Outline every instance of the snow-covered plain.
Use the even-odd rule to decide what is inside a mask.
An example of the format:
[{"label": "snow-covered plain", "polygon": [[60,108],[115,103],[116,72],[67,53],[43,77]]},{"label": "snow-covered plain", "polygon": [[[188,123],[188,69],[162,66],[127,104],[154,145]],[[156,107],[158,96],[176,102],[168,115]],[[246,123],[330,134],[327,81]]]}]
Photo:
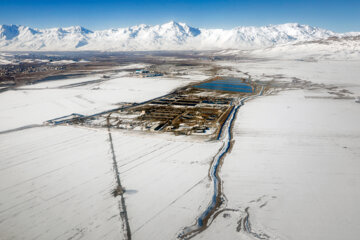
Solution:
[{"label": "snow-covered plain", "polygon": [[[327,239],[356,239],[360,233],[358,226],[360,225],[358,203],[360,199],[360,126],[360,104],[355,102],[355,97],[360,96],[360,60],[353,57],[347,60],[333,52],[325,56],[320,51],[311,53],[319,56],[310,61],[304,61],[300,58],[308,58],[310,51],[294,50],[295,56],[287,55],[278,60],[278,53],[275,47],[273,57],[264,51],[263,59],[259,59],[260,51],[253,53],[254,60],[240,60],[236,62],[222,62],[221,66],[231,66],[227,73],[236,75],[239,70],[248,74],[255,80],[288,82],[305,80],[304,89],[284,91],[274,95],[264,96],[246,103],[239,111],[234,128],[234,145],[232,151],[226,158],[220,173],[223,183],[226,200],[223,207],[229,209],[219,215],[208,228],[194,239]],[[246,210],[249,214],[250,229],[244,222],[247,215]],[[318,83],[317,87],[311,87],[311,83]]]},{"label": "snow-covered plain", "polygon": [[0,95],[0,116],[1,122],[0,131],[7,130],[33,124],[41,124],[45,121],[54,118],[74,113],[87,114],[91,114],[118,107],[118,104],[124,102],[141,102],[164,95],[179,87],[184,86],[192,82],[204,80],[208,76],[193,75],[189,78],[168,78],[162,77],[150,78],[128,77],[124,77],[125,72],[121,72],[109,79],[102,79],[100,75],[93,75],[88,77],[63,80],[48,81],[33,85],[27,85],[14,90],[5,92]]},{"label": "snow-covered plain", "polygon": [[358,125],[360,118],[359,104],[348,100],[341,100],[314,98],[304,98],[308,96],[329,96],[326,92],[319,91],[297,90],[273,96],[267,96],[248,103],[239,112],[234,131],[235,138],[235,144],[231,154],[227,157],[221,172],[228,208],[236,208],[239,212],[229,212],[230,217],[225,218],[221,215],[198,239],[218,239],[253,238],[252,234],[236,231],[238,221],[245,216],[244,210],[249,206],[250,220],[253,232],[266,234],[271,239],[356,239],[359,234],[359,217],[360,211],[357,205],[360,200],[360,161],[360,152],[359,148],[360,136],[360,129]]},{"label": "snow-covered plain", "polygon": [[[119,216],[118,201],[111,193],[116,186],[115,176],[112,167],[112,158],[107,131],[68,127],[45,127],[25,130],[1,135],[0,186],[1,203],[0,208],[0,225],[1,239],[122,239],[124,234]],[[211,193],[207,185],[208,164],[219,147],[219,143],[208,143],[166,139],[160,137],[129,135],[114,131],[112,137],[121,178],[126,191],[125,196],[133,239],[173,239],[185,223],[194,221],[200,210],[200,205],[206,206],[207,200]],[[200,157],[194,159],[193,154]]]},{"label": "snow-covered plain", "polygon": [[[271,81],[280,86],[284,82],[302,82],[302,89],[284,89],[271,95],[258,97],[245,103],[239,110],[233,127],[234,145],[225,158],[220,172],[225,198],[224,211],[218,215],[208,228],[195,237],[195,239],[331,239],[356,239],[359,235],[360,168],[359,164],[360,154],[360,104],[355,102],[355,98],[360,95],[360,60],[357,56],[358,49],[353,49],[355,54],[343,56],[337,51],[316,50],[319,43],[311,43],[314,48],[307,52],[301,45],[295,45],[291,55],[282,56],[283,46],[259,51],[234,51],[230,55],[239,55],[235,61],[226,61],[213,63],[224,67],[219,73],[229,76],[251,76],[252,80]],[[103,129],[78,128],[71,126],[41,127],[9,131],[24,126],[41,123],[46,120],[75,112],[85,114],[92,113],[116,107],[119,102],[139,102],[163,95],[180,86],[210,77],[195,72],[181,78],[136,78],[120,73],[100,82],[101,75],[94,75],[81,79],[51,81],[23,87],[0,94],[0,200],[0,239],[120,239],[124,237],[117,199],[110,194],[116,185],[108,132]],[[194,138],[163,135],[154,135],[112,130],[112,138],[122,184],[126,190],[124,195],[133,239],[175,239],[184,227],[193,225],[210,202],[213,190],[208,174],[211,161],[221,147],[221,141],[203,142]],[[231,53],[222,51],[219,56]]]},{"label": "snow-covered plain", "polygon": [[[193,74],[179,78],[149,78],[127,77],[127,72],[121,72],[104,81],[96,82],[101,76],[96,74],[88,77],[42,82],[2,93],[0,97],[1,108],[0,159],[0,233],[0,239],[122,239],[125,234],[121,223],[118,199],[111,194],[116,185],[109,139],[107,129],[91,129],[66,126],[58,127],[30,127],[52,118],[62,116],[73,112],[84,113],[92,113],[114,108],[118,102],[141,102],[166,94],[179,87],[208,78],[204,75]],[[220,147],[220,143],[197,141],[179,137],[145,135],[112,131],[112,138],[122,183],[126,191],[125,196],[131,232],[134,239],[174,239],[184,225],[190,222],[195,222],[197,216],[207,204],[211,194],[211,189],[207,180],[207,173],[212,157]],[[22,130],[23,126],[31,126]],[[199,157],[192,158],[194,154]]]}]

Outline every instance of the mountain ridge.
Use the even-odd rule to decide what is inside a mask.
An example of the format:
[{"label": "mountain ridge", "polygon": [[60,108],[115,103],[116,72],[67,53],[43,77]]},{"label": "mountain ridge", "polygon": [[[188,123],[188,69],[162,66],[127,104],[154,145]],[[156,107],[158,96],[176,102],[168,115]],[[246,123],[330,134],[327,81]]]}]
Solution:
[{"label": "mountain ridge", "polygon": [[124,28],[115,28],[97,31],[93,31],[80,26],[52,28],[41,29],[18,25],[0,25],[0,51],[74,51],[89,50],[112,51],[163,50],[209,50],[232,49],[251,49],[271,46],[299,41],[312,41],[325,38],[360,34],[360,33],[337,33],[324,29],[296,23],[289,23],[259,27],[252,27],[240,26],[229,30],[219,29],[212,29],[198,28],[190,26],[185,23],[180,23],[173,21],[163,24],[154,26],[142,24]]}]

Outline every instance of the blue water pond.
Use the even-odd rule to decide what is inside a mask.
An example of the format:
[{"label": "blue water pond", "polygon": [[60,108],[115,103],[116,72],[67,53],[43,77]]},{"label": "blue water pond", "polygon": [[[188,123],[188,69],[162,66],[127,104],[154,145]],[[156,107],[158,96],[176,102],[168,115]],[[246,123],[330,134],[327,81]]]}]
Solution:
[{"label": "blue water pond", "polygon": [[234,92],[238,92],[251,93],[253,92],[253,88],[248,84],[247,83],[243,83],[242,80],[234,78],[224,78],[226,79],[221,79],[210,82],[200,84],[194,87],[204,89],[218,90]]}]

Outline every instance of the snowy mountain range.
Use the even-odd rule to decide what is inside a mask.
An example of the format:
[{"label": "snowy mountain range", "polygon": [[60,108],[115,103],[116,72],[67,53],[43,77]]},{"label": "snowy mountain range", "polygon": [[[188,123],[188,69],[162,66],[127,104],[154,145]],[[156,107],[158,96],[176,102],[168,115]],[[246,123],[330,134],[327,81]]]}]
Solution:
[{"label": "snowy mountain range", "polygon": [[360,33],[337,33],[327,30],[315,27],[293,23],[260,27],[238,27],[230,30],[218,29],[204,29],[191,27],[184,23],[179,23],[172,21],[164,24],[152,26],[146,25],[140,25],[126,28],[122,28],[94,31],[78,26],[63,28],[58,28],[40,29],[23,26],[13,25],[0,25],[0,51],[74,51],[89,50],[112,51],[160,50],[206,50],[229,49],[252,49],[302,41],[311,41],[333,37],[349,36],[360,35]]}]

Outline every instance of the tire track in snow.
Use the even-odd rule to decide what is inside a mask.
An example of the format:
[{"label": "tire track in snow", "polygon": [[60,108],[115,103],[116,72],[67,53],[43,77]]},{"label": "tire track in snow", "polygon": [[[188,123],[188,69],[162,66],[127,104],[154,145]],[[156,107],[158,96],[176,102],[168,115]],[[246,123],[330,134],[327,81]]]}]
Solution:
[{"label": "tire track in snow", "polygon": [[[159,159],[162,160],[168,158],[168,157],[176,154],[189,148],[188,147],[188,146],[183,147],[175,152],[169,152],[177,149],[181,147],[181,146],[185,144],[184,143],[177,145],[176,145],[173,147],[172,147],[169,149],[166,148],[167,145],[163,149],[167,151],[161,152],[157,155],[154,156],[150,158],[140,162],[133,166],[121,172],[124,173],[130,171],[141,165],[142,165],[150,161],[155,159],[155,160],[159,158],[159,156],[161,156],[165,154],[167,154],[166,157]],[[133,162],[138,160],[140,159],[136,159],[131,162]],[[158,148],[157,150],[153,152],[157,152]],[[171,144],[167,144],[169,145],[171,146]]]},{"label": "tire track in snow", "polygon": [[168,205],[158,212],[152,216],[143,224],[134,231],[134,233],[135,233],[145,226],[147,224],[153,220],[163,212],[170,207],[180,199],[183,197],[192,190],[204,181],[207,177],[203,177],[205,178],[201,179],[196,183],[180,195],[174,200],[168,204]]}]

